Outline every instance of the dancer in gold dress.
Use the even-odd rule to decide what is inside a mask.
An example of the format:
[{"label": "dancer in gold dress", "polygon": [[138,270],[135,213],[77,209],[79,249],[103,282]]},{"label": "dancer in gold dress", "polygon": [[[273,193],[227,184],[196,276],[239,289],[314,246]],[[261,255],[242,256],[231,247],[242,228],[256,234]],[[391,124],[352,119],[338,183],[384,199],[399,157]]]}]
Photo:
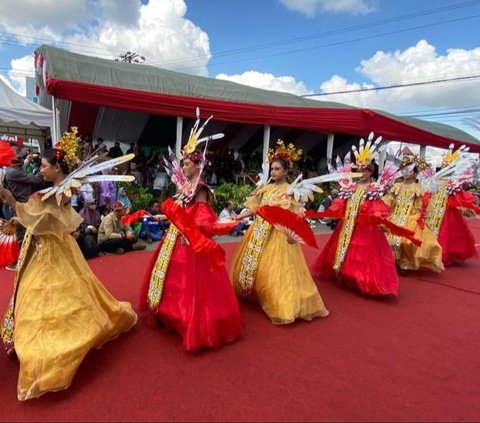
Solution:
[{"label": "dancer in gold dress", "polygon": [[400,226],[405,227],[415,232],[415,238],[422,241],[420,246],[416,246],[408,239],[389,233],[388,238],[394,252],[397,266],[403,272],[409,270],[417,270],[422,267],[438,272],[443,271],[444,267],[442,261],[442,248],[431,230],[424,222],[425,213],[428,202],[422,187],[416,179],[418,172],[426,169],[429,165],[421,157],[412,154],[404,157],[400,166],[402,173],[403,180],[394,184],[390,191],[383,199],[390,208],[391,212],[389,219],[394,223]]},{"label": "dancer in gold dress", "polygon": [[[11,192],[0,186],[0,199],[15,210],[17,222],[25,227],[26,231],[16,271],[14,291],[1,328],[1,336],[8,354],[15,352],[20,364],[17,388],[17,398],[22,401],[40,396],[50,391],[62,390],[69,387],[78,367],[90,349],[100,347],[108,341],[129,330],[136,322],[137,316],[129,303],[117,301],[106,289],[93,273],[83,257],[76,241],[71,234],[82,223],[82,218],[72,207],[69,200],[71,193],[64,183],[70,170],[68,159],[75,153],[60,147],[46,152],[42,159],[41,172],[45,180],[54,183],[47,193],[41,192],[32,195],[27,203],[17,203]],[[72,179],[68,184],[77,185]]]},{"label": "dancer in gold dress", "polygon": [[[255,220],[246,233],[238,249],[233,265],[231,279],[238,296],[245,297],[259,303],[274,324],[288,324],[299,318],[310,320],[314,318],[327,316],[329,312],[326,308],[311,275],[303,254],[301,247],[260,217],[256,216]],[[287,193],[289,185],[286,180],[290,168],[294,160],[301,158],[292,146],[286,149],[282,143],[275,152],[271,151],[269,158],[271,169],[270,175],[273,182],[255,190],[247,199],[245,205],[249,211],[236,216],[237,221],[254,214],[261,205],[273,205],[287,209],[299,215],[303,215],[303,206]]]}]

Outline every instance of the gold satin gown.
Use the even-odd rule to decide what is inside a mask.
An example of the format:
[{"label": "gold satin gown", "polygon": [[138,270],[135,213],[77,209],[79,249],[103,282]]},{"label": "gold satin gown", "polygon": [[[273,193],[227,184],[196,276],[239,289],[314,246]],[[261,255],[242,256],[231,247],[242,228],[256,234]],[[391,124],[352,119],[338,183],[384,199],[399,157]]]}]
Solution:
[{"label": "gold satin gown", "polygon": [[[255,242],[255,233],[263,219],[257,216],[242,240],[236,253],[232,268],[231,279],[238,296],[242,296],[243,279],[244,271],[241,266],[250,261],[248,257],[249,252],[258,248],[261,252],[254,277],[253,286],[247,298],[259,303],[274,324],[288,324],[299,318],[310,320],[316,317],[323,317],[329,314],[318,291],[317,287],[312,277],[305,259],[300,244],[289,244],[285,235],[270,226],[262,246]],[[263,204],[275,205],[288,209],[297,214],[303,213],[301,205],[285,195],[288,184],[284,183],[280,185],[270,184],[257,191],[255,195],[248,197],[245,206],[254,212]]]},{"label": "gold satin gown", "polygon": [[[69,205],[58,207],[53,197],[43,203],[37,195],[24,204],[17,203],[17,213],[19,220],[27,229],[24,245],[24,255],[20,257],[16,278],[16,294],[14,303],[13,334],[14,348],[20,364],[17,391],[18,400],[25,400],[39,396],[47,392],[62,390],[68,388],[80,363],[91,348],[99,348],[106,342],[129,330],[136,323],[137,317],[130,303],[117,301],[94,275],[84,258],[74,238],[70,235],[83,220]],[[3,326],[2,339],[9,337]]]},{"label": "gold satin gown", "polygon": [[438,272],[445,270],[442,260],[442,248],[437,239],[429,227],[425,225],[422,229],[417,222],[421,214],[423,190],[418,183],[410,183],[406,184],[401,182],[394,184],[389,194],[384,197],[384,201],[388,204],[391,209],[391,214],[389,219],[396,224],[407,228],[415,232],[415,238],[421,240],[422,244],[418,247],[411,243],[408,239],[390,235],[389,234],[388,238],[393,250],[398,268],[405,270],[417,270],[423,267]]}]

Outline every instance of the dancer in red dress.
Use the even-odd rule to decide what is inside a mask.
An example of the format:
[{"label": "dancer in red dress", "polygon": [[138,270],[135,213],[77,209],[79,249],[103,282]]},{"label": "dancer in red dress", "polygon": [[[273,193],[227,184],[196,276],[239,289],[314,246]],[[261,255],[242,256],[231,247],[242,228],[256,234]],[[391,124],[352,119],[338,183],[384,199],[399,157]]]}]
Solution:
[{"label": "dancer in red dress", "polygon": [[371,134],[365,147],[363,138],[360,142],[360,149],[353,148],[357,164],[351,164],[349,153],[343,164],[338,157],[336,170],[331,167],[331,171],[348,171],[353,167],[363,174],[355,183],[350,180],[341,182],[340,193],[326,212],[315,214],[339,219],[339,223],[313,266],[313,272],[318,277],[335,280],[362,293],[372,295],[398,295],[399,283],[393,254],[386,236],[388,230],[401,235],[413,235],[409,231],[405,231],[388,221],[390,209],[381,198],[398,175],[398,167],[393,166],[393,160],[390,166],[386,166],[378,182],[370,182],[373,169],[371,162],[375,150],[381,141],[381,136],[372,144],[373,134]]},{"label": "dancer in red dress", "polygon": [[[218,347],[225,343],[234,341],[244,334],[244,326],[238,302],[224,264],[224,250],[210,238],[219,231],[218,218],[210,205],[211,193],[200,177],[205,161],[205,154],[195,150],[195,146],[206,139],[198,139],[205,124],[198,130],[198,120],[183,151],[181,169],[173,154],[169,155],[172,162],[167,164],[168,173],[177,186],[176,203],[171,199],[162,204],[162,210],[169,218],[171,223],[160,244],[148,268],[142,292],[141,309],[148,311],[150,324],[156,322],[179,333],[183,340],[182,346],[186,350],[196,350],[206,347]],[[227,234],[237,223],[233,221],[231,225],[225,225],[224,230]],[[190,237],[188,243],[185,238],[186,234]]]},{"label": "dancer in red dress", "polygon": [[463,146],[453,152],[453,144],[449,152],[444,156],[441,169],[438,173],[431,172],[423,183],[430,188],[430,197],[425,222],[437,237],[442,249],[442,261],[445,267],[457,263],[463,263],[468,259],[478,257],[474,237],[464,216],[473,216],[480,213],[480,209],[476,204],[478,197],[464,190],[463,187],[466,183],[470,183],[474,181],[473,172],[474,160],[466,154],[469,149]]}]

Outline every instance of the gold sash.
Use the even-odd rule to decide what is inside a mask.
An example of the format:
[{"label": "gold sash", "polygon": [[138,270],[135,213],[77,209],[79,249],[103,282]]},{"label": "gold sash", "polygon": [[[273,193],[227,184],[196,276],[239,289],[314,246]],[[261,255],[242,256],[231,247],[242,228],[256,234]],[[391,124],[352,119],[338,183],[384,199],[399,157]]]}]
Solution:
[{"label": "gold sash", "polygon": [[4,315],[2,327],[0,329],[0,336],[4,344],[7,354],[13,353],[14,349],[14,314],[16,295],[20,279],[20,274],[28,252],[31,245],[31,241],[33,237],[32,231],[27,228],[22,244],[17,262],[17,268],[14,281],[14,287],[12,296],[7,309]]},{"label": "gold sash", "polygon": [[343,264],[350,243],[358,212],[364,193],[364,189],[361,187],[357,187],[350,198],[347,201],[347,205],[345,213],[345,218],[340,232],[333,268],[338,274]]},{"label": "gold sash", "polygon": [[252,234],[247,244],[246,251],[242,259],[241,266],[239,273],[239,280],[241,288],[241,296],[247,296],[252,290],[260,258],[272,229],[272,225],[257,215],[253,224],[252,230]]},{"label": "gold sash", "polygon": [[171,223],[164,236],[164,239],[151,274],[147,298],[148,308],[153,311],[159,305],[163,290],[164,282],[168,269],[174,247],[180,231]]},{"label": "gold sash", "polygon": [[434,194],[431,200],[432,206],[427,214],[426,221],[427,226],[432,230],[436,237],[438,237],[439,232],[444,216],[448,199],[448,195],[446,191],[446,187],[443,183],[438,191]]},{"label": "gold sash", "polygon": [[[399,226],[404,227],[406,226],[408,218],[409,217],[414,203],[415,194],[416,193],[408,190],[401,190],[397,197],[395,205],[394,210],[390,218],[392,222]],[[399,248],[401,244],[401,237],[393,234],[389,232],[387,236],[389,242],[393,248],[396,255],[399,253]]]}]

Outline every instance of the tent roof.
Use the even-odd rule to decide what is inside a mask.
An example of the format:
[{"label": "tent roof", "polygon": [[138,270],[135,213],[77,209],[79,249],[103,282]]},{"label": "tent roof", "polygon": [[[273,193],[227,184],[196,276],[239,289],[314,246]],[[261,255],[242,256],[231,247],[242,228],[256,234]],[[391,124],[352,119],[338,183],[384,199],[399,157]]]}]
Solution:
[{"label": "tent roof", "polygon": [[[191,117],[197,105],[205,115],[213,114],[215,119],[220,121],[282,126],[322,132],[345,133],[366,137],[371,130],[387,139],[447,148],[450,143],[469,145],[472,151],[480,151],[480,140],[465,132],[451,126],[412,118],[401,117],[378,110],[357,108],[340,103],[313,100],[286,93],[255,88],[227,81],[185,74],[150,66],[119,62],[77,54],[43,44],[35,52],[42,69],[37,67],[37,82],[41,89],[40,100],[47,105],[46,94],[81,104],[102,106],[160,115]],[[38,77],[43,72],[43,80]]]},{"label": "tent roof", "polygon": [[13,125],[16,124],[28,125],[33,124],[39,126],[50,127],[52,124],[52,111],[23,97],[7,86],[5,82],[0,79],[0,121]]}]

